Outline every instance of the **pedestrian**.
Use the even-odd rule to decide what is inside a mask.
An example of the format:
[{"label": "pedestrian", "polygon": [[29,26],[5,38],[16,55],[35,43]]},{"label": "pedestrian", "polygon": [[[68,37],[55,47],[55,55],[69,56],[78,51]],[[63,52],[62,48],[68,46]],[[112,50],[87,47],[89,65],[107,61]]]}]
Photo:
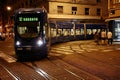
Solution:
[{"label": "pedestrian", "polygon": [[97,30],[95,33],[94,39],[95,37],[95,42],[96,42],[98,46],[99,44],[99,32]]},{"label": "pedestrian", "polygon": [[108,31],[107,35],[108,41],[108,46],[110,43],[111,45],[113,41],[112,36],[112,32],[110,31]]},{"label": "pedestrian", "polygon": [[101,35],[102,44],[105,44],[106,37],[106,33],[105,30],[102,30]]}]

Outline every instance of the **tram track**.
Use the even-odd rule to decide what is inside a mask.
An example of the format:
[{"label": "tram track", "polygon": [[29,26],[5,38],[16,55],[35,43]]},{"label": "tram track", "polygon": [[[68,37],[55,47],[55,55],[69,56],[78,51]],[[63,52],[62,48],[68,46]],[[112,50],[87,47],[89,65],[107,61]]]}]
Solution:
[{"label": "tram track", "polygon": [[[1,63],[0,66],[2,66],[5,71],[15,80],[23,80],[19,77],[12,71],[7,67],[2,65]],[[1,79],[0,78],[0,80],[1,80]]]},{"label": "tram track", "polygon": [[29,65],[26,63],[21,63],[24,65],[32,69],[37,73],[42,76],[45,80],[58,80],[56,78],[50,75],[39,67],[37,65],[35,62],[31,62],[30,61],[31,65]]},{"label": "tram track", "polygon": [[[51,63],[66,71],[67,72],[76,77],[77,80],[101,80],[99,77],[92,74],[90,74],[90,73],[75,66],[75,64],[71,63],[70,62],[63,59],[59,56],[55,56],[51,58],[53,59],[52,60],[49,58],[47,58]],[[56,60],[57,58],[57,62],[54,62],[53,58],[55,57]],[[71,65],[71,69],[69,68]],[[53,52],[53,54],[54,54],[54,53]],[[57,64],[58,63],[60,64]],[[74,72],[74,70],[75,70],[75,71]],[[77,73],[76,74],[76,72],[77,72]]]},{"label": "tram track", "polygon": [[[89,61],[87,61],[87,63],[85,62],[85,64],[92,64],[92,63],[97,63],[97,64],[100,63],[101,64],[102,63],[102,64],[106,64],[104,62],[103,63],[102,62],[101,63],[99,59],[96,59],[96,58],[94,59],[94,57],[89,57],[87,55],[83,54],[84,53],[86,52],[89,53],[86,49],[82,48],[82,46],[80,44],[77,44],[78,45],[78,47],[80,50],[84,50],[82,53],[79,53],[77,50],[78,50],[73,48],[73,45],[70,44],[70,45],[68,45],[69,46],[69,50],[68,51],[70,50],[70,53],[72,51],[74,53],[78,54],[74,56],[80,55],[78,56],[79,59],[79,56],[80,56],[80,58],[82,58],[83,60],[80,60],[84,62],[83,60],[85,59],[85,61],[87,60],[89,60]],[[93,78],[95,78],[95,80],[101,80],[101,76],[97,75],[94,73],[93,75],[91,72],[86,70],[86,68],[83,68],[82,64],[81,67],[79,67],[80,65],[79,64],[73,63],[73,61],[71,62],[71,61],[68,61],[68,58],[65,59],[60,57],[60,56],[57,56],[57,58],[69,64],[69,65],[74,65],[74,67],[75,67],[77,68],[80,69],[80,68],[83,68],[83,69],[81,69],[83,73]],[[59,49],[55,49],[55,50],[58,50],[58,51],[55,51],[55,54],[57,54],[57,52],[58,52],[59,55],[60,52],[59,52]],[[62,49],[61,49],[62,47],[60,49],[60,51],[62,51]],[[87,68],[89,69],[90,67]],[[65,51],[63,50],[63,52]],[[62,55],[63,53],[61,53]],[[97,66],[94,66],[97,67]],[[90,63],[89,62],[90,61]],[[54,48],[53,49],[54,49]],[[92,63],[91,63],[92,62]],[[107,77],[107,76],[106,77]],[[90,80],[91,80],[91,79]]]},{"label": "tram track", "polygon": [[[47,58],[48,62],[49,60],[50,62],[51,63],[58,67],[59,68],[64,70],[70,74],[74,76],[75,79],[80,80],[86,80],[72,71],[64,67],[68,65],[63,65],[65,66],[61,65],[63,66],[59,65],[58,65],[55,63],[49,58]],[[63,61],[63,60],[58,57],[57,58],[62,61]],[[67,64],[69,63],[66,63],[64,60],[64,64],[65,63]],[[62,62],[62,63],[63,63],[63,62]]]}]

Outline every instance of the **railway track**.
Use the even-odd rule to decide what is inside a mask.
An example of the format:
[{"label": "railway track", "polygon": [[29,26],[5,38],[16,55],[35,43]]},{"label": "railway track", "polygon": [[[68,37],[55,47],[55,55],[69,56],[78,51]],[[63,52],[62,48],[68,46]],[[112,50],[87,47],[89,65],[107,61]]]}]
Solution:
[{"label": "railway track", "polygon": [[[2,65],[1,63],[0,66],[8,73],[5,75],[9,75],[9,79],[20,80],[22,79],[19,77],[12,71],[7,67]],[[1,78],[0,80],[2,80]],[[6,80],[7,80],[7,79],[6,78]]]},{"label": "railway track", "polygon": [[[67,60],[62,59],[63,55],[64,54],[57,56],[59,55],[57,55],[54,56],[50,58],[47,58],[51,63],[61,68],[62,69],[63,69],[67,72],[72,75],[77,79],[75,80],[102,80],[100,78],[94,75],[90,74],[90,73],[83,70],[77,67],[76,66],[75,64],[71,63]],[[53,52],[52,50],[52,54],[55,54],[56,54],[57,51],[55,51],[55,53]],[[58,60],[56,61],[53,60],[55,56],[55,60],[56,59]],[[61,49],[60,50],[61,52]],[[73,50],[73,52],[74,52],[74,51]],[[57,53],[58,54],[60,53]],[[62,57],[61,58],[61,56],[62,56]]]},{"label": "railway track", "polygon": [[[58,68],[61,68],[62,70],[64,70],[70,74],[74,76],[75,80],[85,80],[84,78],[76,74],[76,73],[74,73],[74,72],[66,68],[69,67],[70,65],[67,64],[65,61],[62,60],[58,57],[59,60],[56,61],[61,64],[60,65],[59,64],[57,64],[49,58],[46,59],[51,62],[50,63],[54,64],[55,66],[57,66]],[[67,64],[67,65],[66,64]],[[62,65],[62,66],[61,66]]]},{"label": "railway track", "polygon": [[24,65],[32,69],[37,73],[42,76],[45,80],[57,80],[57,79],[46,72],[40,68],[39,68],[35,62],[28,62],[32,65],[28,65],[27,63],[21,63]]}]

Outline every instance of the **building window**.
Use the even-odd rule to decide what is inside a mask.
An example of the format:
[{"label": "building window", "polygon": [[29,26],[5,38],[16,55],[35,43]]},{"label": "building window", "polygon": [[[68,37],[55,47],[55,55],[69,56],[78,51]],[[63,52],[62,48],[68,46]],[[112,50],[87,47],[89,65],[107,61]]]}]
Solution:
[{"label": "building window", "polygon": [[76,14],[77,10],[77,7],[72,7],[72,14]]},{"label": "building window", "polygon": [[57,6],[57,12],[59,13],[63,13],[63,6]]},{"label": "building window", "polygon": [[97,3],[101,2],[101,0],[97,0]]},{"label": "building window", "polygon": [[89,15],[89,8],[85,8],[85,15]]},{"label": "building window", "polygon": [[96,14],[97,12],[97,16],[100,16],[101,14],[101,9],[98,8]]},{"label": "building window", "polygon": [[115,10],[113,9],[111,9],[110,14],[115,14]]},{"label": "building window", "polygon": [[76,0],[72,0],[73,3],[76,3]]},{"label": "building window", "polygon": [[120,0],[115,0],[115,3],[120,3]]}]

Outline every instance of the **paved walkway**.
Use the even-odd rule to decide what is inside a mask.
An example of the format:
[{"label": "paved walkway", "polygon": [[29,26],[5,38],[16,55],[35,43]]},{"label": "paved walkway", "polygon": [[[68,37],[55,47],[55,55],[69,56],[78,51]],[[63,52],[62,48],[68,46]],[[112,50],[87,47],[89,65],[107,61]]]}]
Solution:
[{"label": "paved walkway", "polygon": [[80,53],[84,53],[89,52],[87,53],[96,52],[107,52],[105,53],[110,52],[120,50],[120,44],[118,44],[119,42],[118,43],[114,42],[113,43],[112,45],[102,44],[97,45],[94,40],[84,40],[80,41],[74,41],[70,42],[62,43],[59,44],[54,46],[53,44],[51,51],[54,52],[54,51],[58,53],[69,54],[73,54],[73,51],[76,51]]}]

